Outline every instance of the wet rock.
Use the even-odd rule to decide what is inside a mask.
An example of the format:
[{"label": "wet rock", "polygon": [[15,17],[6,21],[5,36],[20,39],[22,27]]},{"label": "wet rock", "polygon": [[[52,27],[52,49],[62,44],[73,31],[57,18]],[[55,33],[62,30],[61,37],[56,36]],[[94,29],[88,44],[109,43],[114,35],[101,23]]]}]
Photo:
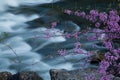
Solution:
[{"label": "wet rock", "polygon": [[94,65],[95,64],[99,65],[99,64],[104,58],[104,54],[100,53],[96,53],[98,54],[95,54],[92,58],[90,63]]},{"label": "wet rock", "polygon": [[23,72],[19,72],[9,77],[8,80],[43,80],[36,72],[28,71],[25,72],[24,70]]},{"label": "wet rock", "polygon": [[0,72],[0,80],[6,80],[11,76],[13,75],[9,72]]},{"label": "wet rock", "polygon": [[[59,70],[55,69],[51,69],[50,72],[51,80],[85,80],[85,73],[90,74],[94,71],[96,70],[92,69],[89,68],[89,69],[84,70],[84,71],[80,69],[68,71],[63,69]],[[97,74],[95,75],[99,77],[101,75]],[[96,78],[96,80],[97,80],[97,79]]]},{"label": "wet rock", "polygon": [[22,71],[24,72],[19,72],[15,74],[11,75],[13,74],[9,72],[0,72],[0,80],[43,80],[36,72],[28,71]]},{"label": "wet rock", "polygon": [[[102,75],[103,74],[98,73],[96,69],[92,68],[85,68],[87,69],[82,70],[84,69],[80,69],[72,70],[68,71],[64,69],[51,69],[50,72],[51,80],[86,80],[86,77],[88,77],[92,76],[91,79],[93,76],[94,80],[100,80],[100,79]],[[120,80],[120,77],[116,77],[112,75],[111,76],[111,80]]]},{"label": "wet rock", "polygon": [[51,69],[50,72],[51,80],[63,80],[67,78],[68,78],[69,74],[70,75],[66,70],[62,69],[61,70]]},{"label": "wet rock", "polygon": [[[62,22],[62,21],[55,27],[58,28],[61,30],[64,30],[66,32],[70,32],[70,33],[74,31],[79,31],[80,30],[80,26],[71,21],[66,21]],[[69,29],[68,30],[68,28],[69,28]]]},{"label": "wet rock", "polygon": [[120,80],[120,77],[114,77],[113,80]]}]

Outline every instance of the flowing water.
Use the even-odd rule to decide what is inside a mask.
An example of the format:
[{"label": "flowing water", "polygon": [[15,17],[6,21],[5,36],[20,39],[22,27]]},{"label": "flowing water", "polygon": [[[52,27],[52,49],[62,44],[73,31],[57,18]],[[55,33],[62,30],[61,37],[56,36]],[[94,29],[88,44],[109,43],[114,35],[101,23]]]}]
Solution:
[{"label": "flowing water", "polygon": [[[73,39],[66,39],[65,37],[61,36],[64,31],[78,31],[82,28],[72,21],[63,20],[60,23],[56,28],[57,29],[51,29],[49,30],[50,34],[54,37],[46,38],[42,38],[46,36],[46,31],[48,27],[46,27],[48,23],[52,20],[61,20],[61,18],[57,12],[56,12],[52,15],[48,14],[53,11],[52,10],[52,9],[41,7],[34,7],[37,5],[41,5],[47,3],[52,3],[53,1],[54,0],[0,0],[0,32],[7,32],[9,36],[5,38],[0,44],[0,71],[9,71],[13,73],[15,73],[19,71],[28,70],[34,71],[39,73],[44,79],[45,80],[50,80],[49,71],[51,69],[64,69],[71,70],[76,69],[82,67],[81,65],[85,63],[84,61],[78,61],[79,59],[83,59],[88,56],[86,55],[88,54],[74,55],[69,55],[71,54],[74,47],[74,44],[75,40]],[[94,41],[88,42],[85,38],[87,37],[84,35],[79,36],[81,39],[81,43],[84,43],[83,50],[86,54],[87,50],[91,50],[104,49],[104,47],[96,46],[98,47],[94,48],[91,46],[99,42],[98,41]],[[63,57],[57,54],[57,50],[62,49],[67,49],[67,55]],[[54,1],[56,4],[58,0]],[[68,28],[67,26],[69,26],[69,30]],[[44,23],[45,25],[41,24]],[[55,32],[56,34],[53,33]]]}]

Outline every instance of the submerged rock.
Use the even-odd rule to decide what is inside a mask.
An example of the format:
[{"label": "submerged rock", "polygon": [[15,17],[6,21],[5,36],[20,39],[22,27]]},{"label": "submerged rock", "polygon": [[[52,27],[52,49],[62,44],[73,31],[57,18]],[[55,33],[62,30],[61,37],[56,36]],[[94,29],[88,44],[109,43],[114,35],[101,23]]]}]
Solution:
[{"label": "submerged rock", "polygon": [[10,72],[0,72],[0,80],[43,80],[36,72],[28,71],[22,71],[24,72],[19,72],[15,74],[12,75]]}]

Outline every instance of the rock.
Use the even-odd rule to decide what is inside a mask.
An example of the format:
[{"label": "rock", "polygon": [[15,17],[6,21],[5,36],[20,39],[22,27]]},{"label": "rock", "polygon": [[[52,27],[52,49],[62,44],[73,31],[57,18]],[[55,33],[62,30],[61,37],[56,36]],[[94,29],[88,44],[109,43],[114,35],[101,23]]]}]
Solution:
[{"label": "rock", "polygon": [[[97,69],[89,68],[85,68],[87,69],[82,70],[84,69],[81,70],[81,69],[72,70],[68,71],[64,69],[51,69],[50,72],[51,80],[85,80],[87,79],[84,78],[89,77],[92,76],[90,77],[92,78],[93,76],[94,79],[94,80],[100,80],[100,77],[103,75],[99,73],[95,70]],[[113,75],[111,75],[111,80],[120,80],[120,77],[116,77]],[[87,80],[89,80],[90,78],[88,79]],[[93,80],[93,79],[91,79],[91,80]]]},{"label": "rock", "polygon": [[107,52],[103,50],[104,51],[99,51],[95,50],[97,51],[91,51],[92,55],[91,53],[91,56],[88,57],[88,60],[90,60],[90,65],[97,66],[99,66],[99,63],[103,60],[105,59],[104,54]]},{"label": "rock", "polygon": [[113,80],[120,80],[120,77],[114,77]]},{"label": "rock", "polygon": [[[63,69],[59,70],[55,69],[51,69],[50,72],[51,80],[85,80],[85,71],[87,74],[91,74],[91,73],[96,70],[93,69],[89,69],[91,68],[84,70],[84,71],[79,69],[75,70],[68,71]],[[98,78],[100,75],[96,73],[95,73]],[[100,79],[96,79],[94,80],[98,80]]]},{"label": "rock", "polygon": [[9,72],[0,72],[0,80],[6,80],[11,76],[13,75]]},{"label": "rock", "polygon": [[17,73],[12,75],[12,73],[8,72],[0,72],[0,80],[43,80],[36,72],[28,71],[21,71],[23,72],[19,72]]},{"label": "rock", "polygon": [[19,72],[9,77],[8,80],[43,80],[36,72],[28,71],[22,71],[24,72]]},{"label": "rock", "polygon": [[[62,22],[58,22],[60,23],[55,27],[61,30],[65,30],[63,31],[71,33],[73,32],[78,31],[80,30],[80,26],[75,23],[71,21],[63,21],[65,22],[61,21]],[[68,30],[68,28],[69,28],[69,29]]]},{"label": "rock", "polygon": [[60,70],[52,69],[50,71],[51,80],[63,80],[69,77],[70,74],[65,70],[63,69]]},{"label": "rock", "polygon": [[92,58],[90,63],[94,65],[95,64],[99,65],[99,64],[104,58],[104,53],[96,53]]}]

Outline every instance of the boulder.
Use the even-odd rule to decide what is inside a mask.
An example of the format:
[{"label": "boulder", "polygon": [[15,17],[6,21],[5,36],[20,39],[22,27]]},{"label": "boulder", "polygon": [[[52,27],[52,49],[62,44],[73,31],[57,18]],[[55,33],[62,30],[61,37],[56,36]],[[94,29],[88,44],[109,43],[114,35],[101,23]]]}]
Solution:
[{"label": "boulder", "polygon": [[13,75],[9,72],[0,72],[0,80],[6,80],[11,76]]},{"label": "boulder", "polygon": [[[51,80],[85,80],[85,75],[86,75],[86,73],[88,74],[91,74],[92,71],[94,71],[94,69],[87,69],[83,71],[83,70],[79,69],[69,71],[62,69],[61,70],[58,70],[58,69],[52,69],[50,71]],[[99,74],[96,74],[99,77]],[[85,73],[85,72],[87,72]],[[97,79],[96,79],[97,80]]]},{"label": "boulder", "polygon": [[0,72],[0,80],[43,80],[36,72],[30,71],[21,71],[23,72],[19,72],[17,73],[12,75],[10,72]]},{"label": "boulder", "polygon": [[[63,69],[52,69],[50,70],[50,74],[51,80],[100,80],[100,78],[102,75],[97,72],[96,69],[90,68],[89,68],[82,70],[83,69],[70,70],[70,71]],[[112,75],[111,76],[111,80],[120,80],[120,77],[116,77]],[[95,79],[92,79],[93,78]]]}]

